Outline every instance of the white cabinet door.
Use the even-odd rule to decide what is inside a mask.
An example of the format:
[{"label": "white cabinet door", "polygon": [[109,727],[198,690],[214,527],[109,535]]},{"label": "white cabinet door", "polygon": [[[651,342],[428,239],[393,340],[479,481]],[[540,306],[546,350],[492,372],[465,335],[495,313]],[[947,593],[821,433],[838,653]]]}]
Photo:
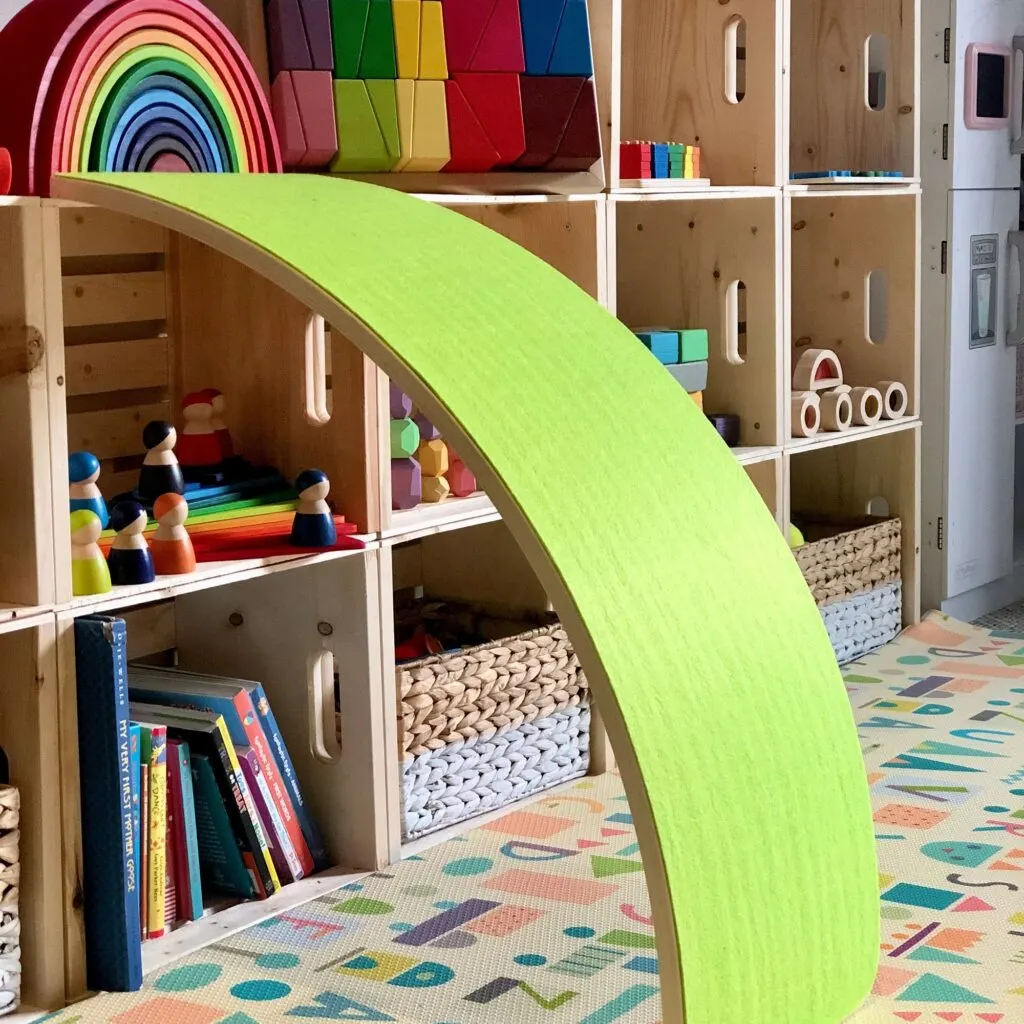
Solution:
[{"label": "white cabinet door", "polygon": [[946,597],[956,596],[1009,574],[1013,568],[1016,348],[1008,343],[1009,307],[1016,304],[1018,274],[1009,272],[1018,255],[1010,250],[1010,235],[1017,229],[1019,218],[1019,192],[1007,190],[950,193],[947,258],[949,387],[947,517],[945,525]]}]

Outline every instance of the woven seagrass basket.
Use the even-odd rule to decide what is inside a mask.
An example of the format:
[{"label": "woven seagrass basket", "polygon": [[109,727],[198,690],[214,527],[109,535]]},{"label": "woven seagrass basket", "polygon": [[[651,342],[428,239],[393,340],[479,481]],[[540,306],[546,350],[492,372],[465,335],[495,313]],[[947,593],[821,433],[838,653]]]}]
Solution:
[{"label": "woven seagrass basket", "polygon": [[587,682],[565,632],[553,615],[502,613],[449,602],[421,602],[395,616],[398,634],[419,623],[433,633],[450,627],[466,635],[494,635],[494,639],[449,653],[426,657],[397,666],[400,752],[403,776],[404,838],[413,838],[496,808],[586,773],[589,761],[589,696]]},{"label": "woven seagrass basket", "polygon": [[793,513],[793,522],[801,529],[807,542],[794,550],[794,555],[812,593],[819,606],[888,584],[901,582],[901,520],[896,517],[875,517],[839,518]]}]

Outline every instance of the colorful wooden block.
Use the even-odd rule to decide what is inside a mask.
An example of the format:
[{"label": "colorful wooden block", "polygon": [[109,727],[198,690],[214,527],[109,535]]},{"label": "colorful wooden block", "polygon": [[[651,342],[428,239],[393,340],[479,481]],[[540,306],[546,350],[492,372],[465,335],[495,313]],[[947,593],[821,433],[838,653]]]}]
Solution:
[{"label": "colorful wooden block", "polygon": [[584,79],[548,76],[542,77],[526,75],[520,79],[526,143],[525,153],[515,162],[517,167],[527,169],[538,169],[544,167],[555,158],[578,100],[584,83]]},{"label": "colorful wooden block", "polygon": [[399,510],[415,508],[422,499],[422,476],[420,467],[415,458],[410,457],[398,459],[391,459],[392,509]]},{"label": "colorful wooden block", "polygon": [[367,18],[359,69],[359,77],[366,79],[394,79],[397,75],[394,27],[391,0],[371,0]]},{"label": "colorful wooden block", "polygon": [[390,450],[392,459],[401,459],[412,456],[416,453],[420,440],[418,427],[412,419],[402,419],[390,421]]},{"label": "colorful wooden block", "polygon": [[332,25],[332,37],[335,77],[339,79],[353,79],[359,77],[363,45],[369,14],[370,0],[330,0],[330,13]]},{"label": "colorful wooden block", "polygon": [[703,395],[703,391],[689,393],[691,397],[697,405],[702,412],[704,408]]},{"label": "colorful wooden block", "polygon": [[689,329],[680,331],[680,362],[685,363],[692,362],[707,361],[709,354],[709,341],[707,329]]},{"label": "colorful wooden block", "polygon": [[546,169],[556,171],[587,171],[601,157],[601,140],[595,89],[593,79],[583,81],[578,97],[558,146],[555,157],[546,164]]},{"label": "colorful wooden block", "polygon": [[335,172],[372,171],[390,171],[399,160],[400,156],[395,80],[335,79],[333,84],[338,146],[338,152],[329,168]]},{"label": "colorful wooden block", "polygon": [[519,6],[527,75],[547,75],[564,8],[564,0],[519,0]]},{"label": "colorful wooden block", "polygon": [[410,417],[412,412],[413,406],[412,399],[397,386],[392,382],[389,383],[389,398],[390,418],[393,420],[404,419]]},{"label": "colorful wooden block", "polygon": [[565,0],[562,15],[547,69],[547,74],[591,77],[594,72],[588,18],[587,0]]},{"label": "colorful wooden block", "polygon": [[422,0],[422,10],[420,18],[420,32],[419,65],[418,77],[422,79],[443,81],[448,78],[442,6],[440,0]]},{"label": "colorful wooden block", "polygon": [[453,80],[444,82],[451,151],[451,158],[444,168],[445,173],[466,172],[476,173],[490,171],[500,163],[501,158],[476,114],[470,106],[458,82]]},{"label": "colorful wooden block", "polygon": [[394,27],[397,70],[399,77],[413,79],[419,77],[420,67],[420,39],[422,6],[420,0],[392,0],[392,12]]},{"label": "colorful wooden block", "polygon": [[313,63],[299,0],[268,0],[265,10],[271,76],[275,79],[282,70],[313,70]]},{"label": "colorful wooden block", "polygon": [[525,61],[518,0],[442,0],[446,53],[449,72],[525,72]]},{"label": "colorful wooden block", "polygon": [[306,154],[307,148],[300,114],[290,71],[283,71],[277,75],[271,88],[271,102],[272,112],[281,148],[282,161],[285,167],[289,169],[298,167]]},{"label": "colorful wooden block", "polygon": [[448,472],[450,463],[447,444],[440,437],[430,440],[422,440],[418,447],[416,457],[420,465],[424,478],[442,476]]},{"label": "colorful wooden block", "polygon": [[440,432],[426,416],[420,412],[413,418],[419,429],[421,441],[431,441],[439,439],[441,436]]},{"label": "colorful wooden block", "polygon": [[334,66],[333,47],[333,36],[330,9],[330,0],[300,0],[300,7],[302,11],[310,53],[312,58],[313,70],[326,70],[333,71]]},{"label": "colorful wooden block", "polygon": [[678,331],[668,330],[650,330],[648,331],[638,331],[637,336],[644,345],[663,365],[672,365],[680,362],[680,335]]},{"label": "colorful wooden block", "polygon": [[394,170],[412,172],[433,172],[441,170],[451,159],[444,82],[400,79],[395,82],[399,133],[401,144],[401,157]]},{"label": "colorful wooden block", "polygon": [[668,371],[687,392],[692,394],[703,390],[707,387],[708,373],[708,362],[697,362],[685,363],[667,367]]},{"label": "colorful wooden block", "polygon": [[476,478],[462,460],[452,457],[447,477],[453,494],[458,497],[468,497],[478,490]]},{"label": "colorful wooden block", "polygon": [[620,146],[620,177],[624,179],[637,179],[649,177],[651,165],[651,147],[649,143],[631,142],[623,142]]},{"label": "colorful wooden block", "polygon": [[458,73],[453,77],[465,99],[498,155],[497,165],[508,166],[513,164],[525,153],[526,143],[520,79],[519,74],[495,72],[491,73]]},{"label": "colorful wooden block", "polygon": [[286,72],[281,74],[290,76],[304,135],[306,151],[298,166],[308,169],[326,168],[338,152],[338,142],[332,74],[330,70]]},{"label": "colorful wooden block", "polygon": [[443,501],[451,495],[451,485],[445,476],[434,477],[422,476],[422,501],[429,503],[437,503]]}]

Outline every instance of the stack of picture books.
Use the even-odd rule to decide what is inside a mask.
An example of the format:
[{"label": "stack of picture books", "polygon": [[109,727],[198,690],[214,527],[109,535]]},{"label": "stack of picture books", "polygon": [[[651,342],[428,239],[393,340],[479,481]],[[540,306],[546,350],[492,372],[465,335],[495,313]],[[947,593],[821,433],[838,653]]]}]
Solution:
[{"label": "stack of picture books", "polygon": [[164,935],[179,922],[199,920],[210,901],[264,899],[286,884],[327,868],[329,861],[320,835],[303,797],[288,751],[260,683],[152,667],[127,665],[127,625],[120,619],[95,614],[75,622],[82,806],[84,894],[88,984],[95,990],[130,991],[142,986],[141,943]]}]

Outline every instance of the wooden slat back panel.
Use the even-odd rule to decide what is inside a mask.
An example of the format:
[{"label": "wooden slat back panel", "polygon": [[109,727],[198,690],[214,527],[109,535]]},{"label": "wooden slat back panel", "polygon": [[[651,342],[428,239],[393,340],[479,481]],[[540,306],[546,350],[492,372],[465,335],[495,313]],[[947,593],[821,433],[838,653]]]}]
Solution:
[{"label": "wooden slat back panel", "polygon": [[77,207],[60,211],[69,450],[89,450],[102,461],[100,488],[108,499],[134,487],[144,450],[140,436],[146,423],[153,419],[175,420],[172,363],[175,351],[168,330],[168,292],[165,231],[151,223],[93,208]]}]

